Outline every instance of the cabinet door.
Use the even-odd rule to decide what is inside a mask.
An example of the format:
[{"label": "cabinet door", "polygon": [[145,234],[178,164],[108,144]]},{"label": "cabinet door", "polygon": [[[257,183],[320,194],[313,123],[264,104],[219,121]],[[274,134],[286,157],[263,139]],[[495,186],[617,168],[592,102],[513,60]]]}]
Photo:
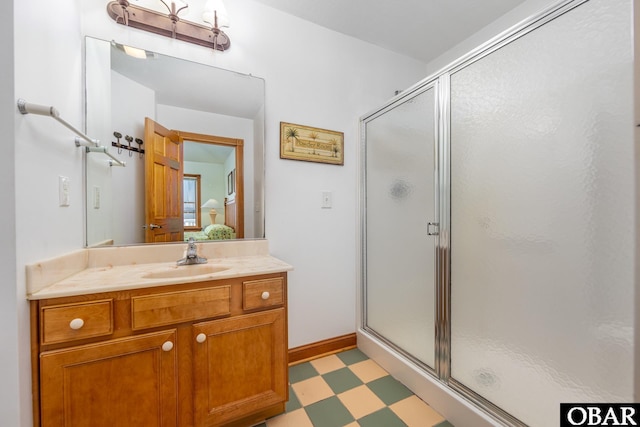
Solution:
[{"label": "cabinet door", "polygon": [[46,427],[69,426],[78,427],[151,426],[168,427],[177,425],[177,403],[175,330],[171,330],[42,353],[40,358],[41,394],[41,426]]},{"label": "cabinet door", "polygon": [[288,397],[288,378],[285,311],[280,309],[232,318],[201,323],[193,326],[194,352],[195,418],[196,426],[211,426],[224,424],[286,401]]}]

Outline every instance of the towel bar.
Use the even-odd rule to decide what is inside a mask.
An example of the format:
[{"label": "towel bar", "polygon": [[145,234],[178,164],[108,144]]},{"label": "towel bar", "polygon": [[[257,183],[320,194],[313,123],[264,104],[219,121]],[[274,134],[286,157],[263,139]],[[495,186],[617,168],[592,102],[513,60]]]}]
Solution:
[{"label": "towel bar", "polygon": [[59,111],[55,107],[29,103],[22,99],[18,99],[17,103],[18,109],[22,114],[32,114],[50,116],[79,136],[75,138],[75,143],[77,147],[83,146],[87,148],[87,152],[102,152],[112,159],[109,162],[110,166],[120,166],[124,167],[126,163],[116,158],[107,151],[107,147],[101,146],[98,140],[89,137],[69,123],[60,117]]}]

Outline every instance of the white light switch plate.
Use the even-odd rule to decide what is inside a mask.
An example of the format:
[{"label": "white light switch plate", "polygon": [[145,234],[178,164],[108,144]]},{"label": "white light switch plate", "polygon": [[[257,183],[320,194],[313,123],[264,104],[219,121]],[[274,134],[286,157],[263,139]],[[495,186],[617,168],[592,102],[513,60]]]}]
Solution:
[{"label": "white light switch plate", "polygon": [[63,176],[59,176],[59,206],[65,207],[70,205],[70,181],[68,177]]},{"label": "white light switch plate", "polygon": [[93,208],[96,209],[100,209],[100,187],[98,186],[94,186],[93,189]]},{"label": "white light switch plate", "polygon": [[332,208],[332,192],[330,191],[322,191],[322,200],[321,207],[324,208]]}]

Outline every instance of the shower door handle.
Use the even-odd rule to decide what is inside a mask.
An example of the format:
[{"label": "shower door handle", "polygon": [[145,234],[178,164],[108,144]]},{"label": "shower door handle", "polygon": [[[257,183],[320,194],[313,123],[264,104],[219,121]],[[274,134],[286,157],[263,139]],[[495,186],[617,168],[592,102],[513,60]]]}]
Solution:
[{"label": "shower door handle", "polygon": [[439,223],[435,222],[428,222],[427,233],[431,236],[439,235]]}]

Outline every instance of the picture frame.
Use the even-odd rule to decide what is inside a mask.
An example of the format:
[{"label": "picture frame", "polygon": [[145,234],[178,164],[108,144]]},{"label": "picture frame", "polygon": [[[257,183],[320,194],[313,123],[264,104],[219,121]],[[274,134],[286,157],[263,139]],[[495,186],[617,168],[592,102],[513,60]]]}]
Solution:
[{"label": "picture frame", "polygon": [[285,159],[324,163],[344,166],[344,133],[340,132],[307,126],[284,122],[280,122],[280,158]]},{"label": "picture frame", "polygon": [[234,169],[228,174],[227,179],[227,187],[228,195],[232,195],[235,191],[235,169]]}]

